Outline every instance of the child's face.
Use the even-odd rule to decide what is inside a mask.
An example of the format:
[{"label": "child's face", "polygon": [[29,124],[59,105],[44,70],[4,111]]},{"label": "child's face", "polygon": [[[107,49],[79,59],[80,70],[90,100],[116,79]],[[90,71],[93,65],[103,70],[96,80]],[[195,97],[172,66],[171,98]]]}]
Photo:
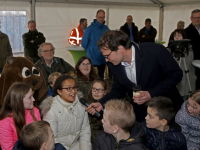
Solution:
[{"label": "child's face", "polygon": [[180,40],[184,39],[183,38],[183,37],[180,33],[176,32],[174,35],[174,39],[175,41]]},{"label": "child's face", "polygon": [[[63,100],[69,103],[71,103],[75,101],[75,97],[77,92],[77,89],[73,89],[76,87],[75,82],[73,79],[68,79],[64,81],[63,80],[62,87],[63,89],[59,90],[57,90],[57,91]],[[65,89],[63,88],[67,88]]]},{"label": "child's face", "polygon": [[189,98],[187,103],[187,107],[188,113],[192,116],[196,116],[200,115],[200,105],[196,102],[190,98]]},{"label": "child's face", "polygon": [[152,128],[162,131],[162,124],[161,126],[162,120],[160,120],[157,114],[157,110],[154,108],[148,107],[147,110],[147,116],[145,117],[146,121],[146,125],[148,128]]},{"label": "child's face", "polygon": [[110,114],[111,113],[110,110],[106,110],[105,108],[103,115],[103,119],[102,120],[104,131],[109,134],[113,134],[113,130],[114,132],[113,127],[114,126],[110,125],[110,122],[108,118],[108,117]]},{"label": "child's face", "polygon": [[79,69],[81,73],[85,76],[88,76],[88,78],[91,70],[91,64],[88,59],[86,59],[79,65]]},{"label": "child's face", "polygon": [[52,84],[49,85],[52,87],[53,87],[57,78],[58,78],[58,76],[54,76],[53,79]]},{"label": "child's face", "polygon": [[34,105],[34,102],[35,100],[33,96],[33,92],[31,88],[30,89],[28,93],[27,93],[23,99],[24,107],[26,109],[33,109]]},{"label": "child's face", "polygon": [[55,148],[55,146],[54,135],[52,130],[49,126],[49,138],[46,145],[47,146],[47,150],[54,150]]},{"label": "child's face", "polygon": [[106,93],[106,92],[103,87],[101,83],[97,82],[93,84],[92,91],[92,97],[96,100],[100,100]]}]

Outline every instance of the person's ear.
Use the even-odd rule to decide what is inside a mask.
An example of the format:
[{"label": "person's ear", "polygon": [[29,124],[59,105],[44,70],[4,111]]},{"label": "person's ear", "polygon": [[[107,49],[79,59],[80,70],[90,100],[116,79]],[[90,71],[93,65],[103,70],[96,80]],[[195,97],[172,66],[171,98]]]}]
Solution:
[{"label": "person's ear", "polygon": [[41,150],[48,150],[46,141],[45,143],[43,143],[40,149]]},{"label": "person's ear", "polygon": [[61,90],[57,89],[57,93],[61,96]]},{"label": "person's ear", "polygon": [[118,125],[114,125],[113,128],[113,133],[115,134],[119,131],[120,127]]},{"label": "person's ear", "polygon": [[164,126],[166,126],[168,122],[167,121],[166,119],[162,119],[161,121],[161,125]]},{"label": "person's ear", "polygon": [[118,51],[123,52],[125,50],[123,46],[121,45],[118,46]]},{"label": "person's ear", "polygon": [[104,95],[108,94],[107,93],[107,90],[105,90]]}]

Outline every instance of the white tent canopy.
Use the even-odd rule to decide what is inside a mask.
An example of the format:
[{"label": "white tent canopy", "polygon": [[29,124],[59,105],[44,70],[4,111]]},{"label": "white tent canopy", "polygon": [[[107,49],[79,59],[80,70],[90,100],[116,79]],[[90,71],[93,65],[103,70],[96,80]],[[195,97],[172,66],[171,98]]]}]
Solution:
[{"label": "white tent canopy", "polygon": [[55,46],[56,50],[56,55],[62,57],[71,64],[74,65],[73,59],[69,52],[65,50],[65,47],[69,46],[68,39],[71,30],[79,25],[80,18],[87,18],[88,22],[88,26],[95,19],[96,11],[99,9],[103,9],[106,13],[106,23],[111,30],[118,29],[126,22],[127,15],[133,15],[133,21],[136,25],[140,29],[144,27],[144,22],[146,18],[151,18],[153,26],[157,29],[158,33],[156,39],[162,40],[168,43],[169,36],[174,29],[176,29],[177,22],[181,20],[185,22],[185,28],[191,23],[190,19],[191,11],[195,9],[200,8],[200,0],[133,0],[31,0],[0,0],[0,11],[27,11],[27,21],[31,19],[35,19],[37,24],[37,29],[43,33],[44,33],[47,42],[51,42]]}]

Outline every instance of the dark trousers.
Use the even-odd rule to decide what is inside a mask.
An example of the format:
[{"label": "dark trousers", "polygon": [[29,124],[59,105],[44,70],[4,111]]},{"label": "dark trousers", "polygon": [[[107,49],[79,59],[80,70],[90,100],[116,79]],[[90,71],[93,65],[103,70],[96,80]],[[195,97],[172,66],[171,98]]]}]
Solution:
[{"label": "dark trousers", "polygon": [[200,68],[195,67],[195,73],[197,77],[196,82],[196,90],[199,89],[200,89]]},{"label": "dark trousers", "polygon": [[104,79],[104,74],[105,68],[105,64],[103,65],[95,65],[95,68],[96,66],[98,70],[98,74],[100,78]]}]

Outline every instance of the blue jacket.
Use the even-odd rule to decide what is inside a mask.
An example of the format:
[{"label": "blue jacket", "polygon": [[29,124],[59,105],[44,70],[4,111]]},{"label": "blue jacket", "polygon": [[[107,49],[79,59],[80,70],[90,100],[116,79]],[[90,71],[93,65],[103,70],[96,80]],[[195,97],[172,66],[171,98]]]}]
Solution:
[{"label": "blue jacket", "polygon": [[[13,150],[31,150],[29,149],[24,148],[23,144],[20,138],[15,144],[13,148]],[[53,150],[66,150],[66,149],[62,144],[58,143],[55,144],[55,149]]]},{"label": "blue jacket", "polygon": [[89,27],[87,27],[83,35],[81,43],[82,47],[87,51],[87,55],[91,60],[94,66],[95,65],[99,65],[106,64],[105,58],[104,57],[101,53],[97,45],[97,43],[100,39],[103,34],[104,33],[110,29],[105,25],[104,26],[105,22],[102,24],[100,24],[95,18],[94,20]]},{"label": "blue jacket", "polygon": [[148,148],[151,150],[187,150],[186,141],[185,137],[184,136],[181,132],[181,129],[177,128],[174,128],[170,126],[169,130],[165,132],[162,132],[156,129],[149,128],[146,126],[146,122],[145,121],[141,123],[144,129],[146,134],[147,144]]}]

